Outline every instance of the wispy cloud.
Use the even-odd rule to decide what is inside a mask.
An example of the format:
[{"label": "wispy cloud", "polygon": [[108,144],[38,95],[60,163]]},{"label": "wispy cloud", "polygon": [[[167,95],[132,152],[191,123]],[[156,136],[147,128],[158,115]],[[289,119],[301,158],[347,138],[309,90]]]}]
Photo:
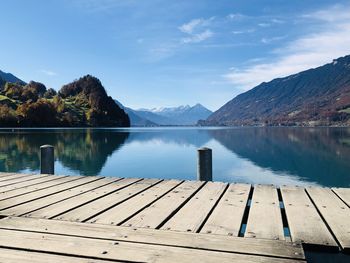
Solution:
[{"label": "wispy cloud", "polygon": [[264,44],[269,44],[273,42],[279,41],[284,39],[288,36],[278,36],[274,37],[265,37],[261,39],[261,42]]},{"label": "wispy cloud", "polygon": [[200,19],[194,19],[189,22],[184,24],[179,27],[179,30],[187,35],[188,36],[181,38],[181,42],[185,44],[192,43],[198,43],[203,41],[213,36],[214,33],[209,29],[208,28],[208,27],[215,18],[216,17],[212,17],[208,19],[198,18]]},{"label": "wispy cloud", "polygon": [[48,76],[55,76],[58,74],[56,72],[49,70],[48,70],[43,69],[39,70],[39,72]]},{"label": "wispy cloud", "polygon": [[213,32],[211,30],[207,29],[205,31],[200,33],[194,34],[188,37],[183,38],[182,41],[184,43],[198,43],[203,41],[213,36]]},{"label": "wispy cloud", "polygon": [[308,19],[308,22],[317,22],[319,30],[311,34],[302,36],[283,47],[272,51],[276,58],[272,62],[255,64],[246,68],[232,71],[224,76],[229,81],[242,89],[247,90],[264,81],[269,81],[275,78],[289,75],[330,62],[335,58],[350,54],[350,6],[334,6],[326,10],[322,10],[302,16]]}]

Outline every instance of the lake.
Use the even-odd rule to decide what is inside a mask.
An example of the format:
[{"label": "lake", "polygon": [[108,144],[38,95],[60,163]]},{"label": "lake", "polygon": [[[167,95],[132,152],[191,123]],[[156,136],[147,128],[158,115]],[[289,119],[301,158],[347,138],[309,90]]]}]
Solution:
[{"label": "lake", "polygon": [[55,145],[55,174],[84,175],[96,175],[126,177],[135,177],[196,180],[196,167],[197,149],[203,146],[211,147],[213,151],[213,181],[273,184],[314,185],[344,187],[350,187],[350,128],[316,128],[262,127],[258,128],[248,127],[246,128],[146,128],[110,129],[0,129],[0,171],[7,172],[39,172],[40,160],[39,146],[45,144]]}]

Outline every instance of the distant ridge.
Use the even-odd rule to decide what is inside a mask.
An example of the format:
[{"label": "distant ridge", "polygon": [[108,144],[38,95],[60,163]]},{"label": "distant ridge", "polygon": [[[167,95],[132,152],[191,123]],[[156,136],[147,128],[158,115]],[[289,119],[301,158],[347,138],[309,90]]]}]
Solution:
[{"label": "distant ridge", "polygon": [[124,109],[129,116],[131,122],[131,126],[175,126],[192,125],[196,125],[198,121],[202,119],[206,119],[212,112],[200,104],[199,103],[193,106],[185,105],[180,106],[176,107],[167,107],[147,109],[139,109],[135,110],[127,107],[122,104],[119,101],[115,100],[118,106]]},{"label": "distant ridge", "polygon": [[346,56],[337,59],[330,63],[314,69],[310,69],[287,77],[275,79],[267,83],[264,82],[252,89],[237,96],[211,115],[206,121],[201,121],[200,125],[226,125],[230,126],[239,125],[304,125],[308,126],[325,125],[350,125],[350,56]]},{"label": "distant ridge", "polygon": [[0,83],[2,79],[4,81],[2,82],[18,83],[18,84],[25,85],[26,83],[12,74],[10,73],[6,73],[0,70]]}]

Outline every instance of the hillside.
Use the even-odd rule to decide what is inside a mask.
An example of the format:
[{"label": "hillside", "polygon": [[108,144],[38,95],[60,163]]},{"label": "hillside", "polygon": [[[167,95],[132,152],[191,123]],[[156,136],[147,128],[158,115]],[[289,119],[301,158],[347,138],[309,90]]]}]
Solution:
[{"label": "hillside", "polygon": [[14,83],[18,83],[22,85],[25,85],[26,83],[12,74],[10,73],[6,73],[0,70],[0,88],[1,88],[3,83],[3,85],[7,82]]},{"label": "hillside", "polygon": [[130,127],[129,116],[122,110],[106,92],[100,81],[97,78],[87,75],[66,85],[64,85],[58,93],[52,89],[47,89],[43,84],[32,81],[27,84],[6,82],[0,92],[0,126],[5,127],[106,127]]},{"label": "hillside", "polygon": [[330,63],[317,68],[304,71],[297,74],[282,78],[275,79],[267,83],[263,83],[248,91],[237,96],[211,115],[206,121],[199,122],[203,125],[312,125],[350,125],[350,56],[346,56],[337,59]]}]

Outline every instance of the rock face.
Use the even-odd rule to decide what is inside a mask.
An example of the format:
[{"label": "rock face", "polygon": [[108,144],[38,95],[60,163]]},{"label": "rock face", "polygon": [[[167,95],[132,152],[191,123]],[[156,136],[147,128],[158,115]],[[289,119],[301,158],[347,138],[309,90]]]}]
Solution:
[{"label": "rock face", "polygon": [[227,103],[209,117],[206,121],[200,122],[203,125],[338,125],[350,125],[350,56],[346,56],[337,59],[330,63],[317,68],[304,71],[297,74],[282,78],[275,79],[267,83],[263,83],[248,91],[239,95]]}]

